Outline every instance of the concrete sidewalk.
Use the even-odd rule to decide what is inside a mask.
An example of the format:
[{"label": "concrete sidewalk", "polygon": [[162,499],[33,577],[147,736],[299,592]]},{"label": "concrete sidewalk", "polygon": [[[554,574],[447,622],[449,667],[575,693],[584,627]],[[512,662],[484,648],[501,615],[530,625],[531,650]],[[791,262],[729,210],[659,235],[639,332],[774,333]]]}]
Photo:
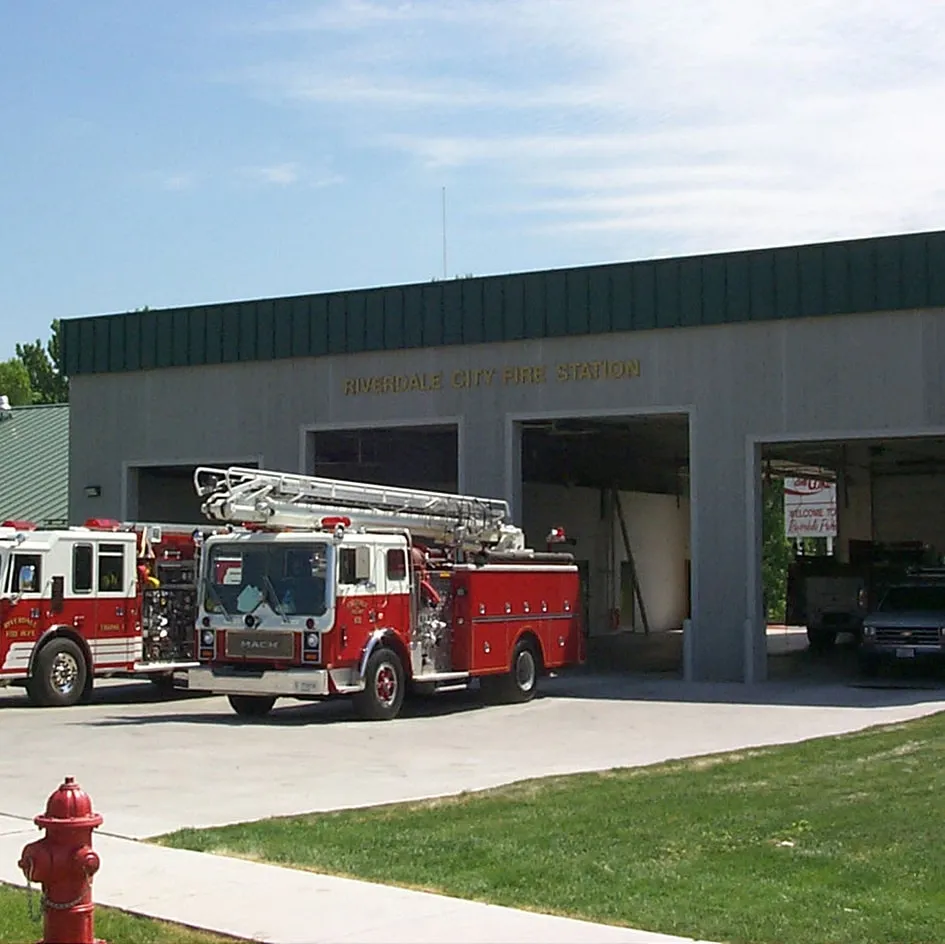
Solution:
[{"label": "concrete sidewalk", "polygon": [[[94,902],[168,921],[251,940],[279,944],[319,944],[338,941],[348,944],[480,944],[486,940],[498,944],[617,944],[693,944],[689,939],[517,910],[431,894],[190,851],[164,848],[104,834],[95,834],[95,845],[103,864],[94,882]],[[31,822],[0,815],[0,881],[23,886],[25,881],[16,866],[23,845],[43,835]]]},{"label": "concrete sidewalk", "polygon": [[943,689],[809,685],[719,686],[580,675],[548,681],[546,696],[527,706],[479,707],[471,697],[414,708],[413,713],[380,728],[349,720],[346,705],[286,706],[261,725],[235,720],[220,698],[138,701],[140,688],[101,686],[96,703],[57,713],[20,708],[12,697],[2,719],[10,744],[30,744],[29,763],[14,751],[0,758],[0,881],[24,884],[16,865],[23,845],[42,835],[31,821],[65,774],[74,774],[106,821],[94,840],[103,862],[95,883],[95,903],[251,940],[288,944],[325,941],[444,942],[626,942],[630,944],[681,944],[688,939],[550,916],[228,858],[151,846],[138,839],[189,826],[208,826],[304,812],[366,806],[487,788],[527,778],[638,765],[763,745],[791,743],[924,716],[945,710]]}]

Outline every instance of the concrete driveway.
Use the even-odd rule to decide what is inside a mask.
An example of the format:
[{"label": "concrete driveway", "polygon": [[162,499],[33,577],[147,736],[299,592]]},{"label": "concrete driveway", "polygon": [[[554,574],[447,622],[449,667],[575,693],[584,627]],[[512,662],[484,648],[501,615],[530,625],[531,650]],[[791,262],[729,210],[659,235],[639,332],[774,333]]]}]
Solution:
[{"label": "concrete driveway", "polygon": [[524,706],[483,707],[476,692],[445,695],[410,705],[401,718],[385,724],[355,721],[347,702],[315,704],[282,701],[266,722],[246,722],[235,718],[224,698],[189,695],[162,697],[144,682],[99,684],[91,704],[58,710],[30,708],[19,689],[0,690],[0,814],[32,818],[65,775],[75,775],[105,819],[102,832],[139,839],[186,826],[204,826],[307,811],[362,806],[479,789],[530,777],[653,763],[661,760],[833,734],[945,710],[945,687],[862,688],[846,684],[693,685],[677,681],[581,673],[545,681],[542,696]]}]

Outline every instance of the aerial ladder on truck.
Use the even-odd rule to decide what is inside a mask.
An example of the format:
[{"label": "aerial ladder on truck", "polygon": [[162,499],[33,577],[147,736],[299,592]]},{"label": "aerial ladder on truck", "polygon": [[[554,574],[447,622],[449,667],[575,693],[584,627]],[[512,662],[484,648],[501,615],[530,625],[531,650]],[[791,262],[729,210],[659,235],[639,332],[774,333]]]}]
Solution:
[{"label": "aerial ladder on truck", "polygon": [[395,487],[234,466],[228,468],[200,467],[195,470],[194,483],[198,496],[203,497],[202,512],[213,521],[284,528],[322,529],[326,521],[346,520],[346,527],[400,529],[426,540],[464,551],[526,552],[524,532],[510,522],[509,504],[503,500],[417,489]]},{"label": "aerial ladder on truck", "polygon": [[[200,667],[189,673],[188,688],[227,695],[238,714],[265,715],[279,696],[309,699],[351,694],[364,717],[387,718],[396,716],[407,684],[417,691],[451,690],[477,678],[483,691],[516,701],[531,698],[538,673],[583,661],[583,634],[579,612],[579,573],[571,555],[527,548],[523,530],[512,523],[505,500],[235,466],[224,468],[201,466],[194,471],[194,484],[204,516],[227,529],[207,537],[201,552],[197,645]],[[553,529],[548,543],[564,541],[563,529]],[[292,574],[300,554],[305,562]]]}]

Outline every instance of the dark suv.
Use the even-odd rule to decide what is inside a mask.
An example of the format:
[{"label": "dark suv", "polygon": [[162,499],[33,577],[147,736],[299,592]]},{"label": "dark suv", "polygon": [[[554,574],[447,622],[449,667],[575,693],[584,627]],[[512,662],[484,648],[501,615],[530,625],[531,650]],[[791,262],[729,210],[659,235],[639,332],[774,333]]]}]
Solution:
[{"label": "dark suv", "polygon": [[921,660],[945,660],[945,569],[918,574],[888,587],[875,610],[869,613],[864,620],[862,640],[859,655],[861,669],[866,674],[875,675],[883,661],[914,662]]}]

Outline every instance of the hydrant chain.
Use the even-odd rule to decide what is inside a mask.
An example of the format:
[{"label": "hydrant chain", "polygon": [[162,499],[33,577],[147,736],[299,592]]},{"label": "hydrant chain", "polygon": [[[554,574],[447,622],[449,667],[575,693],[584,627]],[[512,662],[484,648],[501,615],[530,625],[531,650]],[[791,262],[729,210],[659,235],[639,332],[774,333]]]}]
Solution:
[{"label": "hydrant chain", "polygon": [[82,904],[84,900],[89,887],[91,883],[81,892],[79,896],[72,901],[67,903],[60,903],[52,901],[44,894],[41,900],[43,906],[51,908],[55,910],[67,910]]}]

